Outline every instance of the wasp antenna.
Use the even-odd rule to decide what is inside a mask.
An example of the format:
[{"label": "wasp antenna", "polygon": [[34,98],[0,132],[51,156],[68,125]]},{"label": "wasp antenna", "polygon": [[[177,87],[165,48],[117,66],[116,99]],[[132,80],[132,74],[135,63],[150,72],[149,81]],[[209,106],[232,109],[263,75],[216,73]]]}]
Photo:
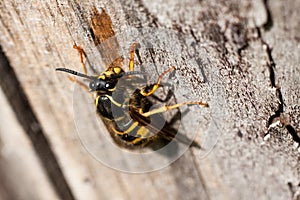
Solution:
[{"label": "wasp antenna", "polygon": [[72,74],[76,76],[78,76],[90,79],[96,79],[94,77],[90,76],[84,74],[70,69],[64,68],[56,68],[56,71],[61,71]]}]

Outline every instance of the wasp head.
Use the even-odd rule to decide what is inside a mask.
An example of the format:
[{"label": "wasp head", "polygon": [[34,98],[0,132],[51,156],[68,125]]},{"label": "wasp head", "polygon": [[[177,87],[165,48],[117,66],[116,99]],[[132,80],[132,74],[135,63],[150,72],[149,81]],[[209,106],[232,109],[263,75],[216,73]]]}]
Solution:
[{"label": "wasp head", "polygon": [[65,68],[56,68],[57,71],[61,71],[81,77],[86,78],[90,80],[89,87],[90,91],[93,92],[98,92],[106,94],[107,92],[111,92],[114,91],[120,77],[133,75],[142,74],[141,72],[132,71],[128,72],[118,71],[118,73],[114,72],[115,73],[110,73],[109,71],[105,71],[104,73],[97,77],[93,76],[91,76],[77,72],[73,70]]},{"label": "wasp head", "polygon": [[89,87],[92,92],[96,91],[101,92],[103,92],[112,91],[115,87],[117,83],[118,79],[109,79],[105,80],[98,78],[96,79],[92,79],[89,84]]}]

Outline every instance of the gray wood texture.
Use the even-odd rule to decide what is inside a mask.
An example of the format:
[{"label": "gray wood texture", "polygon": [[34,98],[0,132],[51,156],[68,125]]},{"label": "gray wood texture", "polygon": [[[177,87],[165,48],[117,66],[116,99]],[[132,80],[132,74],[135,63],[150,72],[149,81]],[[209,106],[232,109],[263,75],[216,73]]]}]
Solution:
[{"label": "gray wood texture", "polygon": [[[9,62],[1,61],[1,83],[0,148],[0,199],[33,199],[32,190],[36,191],[36,199],[256,199],[300,199],[300,168],[299,159],[300,127],[300,95],[299,62],[300,20],[298,15],[300,1],[235,0],[221,1],[180,0],[164,1],[121,0],[69,1],[1,0],[0,5],[0,44]],[[103,54],[103,48],[108,50],[113,39],[118,41],[120,54],[124,56],[127,64],[129,47],[134,40],[141,44],[136,54],[137,70],[143,70],[150,73],[154,79],[171,65],[177,66],[175,74],[165,79],[174,83],[176,102],[201,100],[209,103],[209,108],[182,108],[188,113],[181,118],[184,133],[191,138],[197,132],[196,140],[204,149],[189,148],[178,160],[158,171],[135,174],[120,172],[104,165],[88,153],[79,130],[83,129],[85,133],[92,133],[99,124],[93,113],[92,98],[62,74],[55,72],[55,68],[64,67],[82,71],[78,53],[72,47],[75,42],[85,50],[88,60],[88,73],[101,72],[115,56],[109,53]],[[100,46],[96,46],[90,26],[92,12],[96,8],[100,12],[102,8],[111,17],[115,37],[107,40]],[[126,163],[135,169],[155,165],[157,160]],[[120,158],[104,148],[101,153],[112,159]],[[15,73],[11,74],[10,65]]]}]

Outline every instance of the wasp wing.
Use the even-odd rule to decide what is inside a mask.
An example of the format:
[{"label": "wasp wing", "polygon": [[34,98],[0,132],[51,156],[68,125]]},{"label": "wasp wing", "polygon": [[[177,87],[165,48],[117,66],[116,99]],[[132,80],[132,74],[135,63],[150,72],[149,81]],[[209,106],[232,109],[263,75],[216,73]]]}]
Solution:
[{"label": "wasp wing", "polygon": [[[144,126],[153,134],[152,137],[155,135],[168,141],[172,141],[173,139],[177,140],[177,141],[187,145],[191,145],[194,147],[201,148],[200,144],[192,140],[186,136],[182,134],[175,128],[173,128],[171,124],[167,122],[161,114],[154,114],[157,116],[153,117],[145,117],[138,113],[136,109],[130,111],[130,116],[131,116],[133,120],[137,121],[141,124],[140,125]],[[161,121],[165,121],[165,125],[161,127]],[[156,125],[159,124],[158,126]]]}]

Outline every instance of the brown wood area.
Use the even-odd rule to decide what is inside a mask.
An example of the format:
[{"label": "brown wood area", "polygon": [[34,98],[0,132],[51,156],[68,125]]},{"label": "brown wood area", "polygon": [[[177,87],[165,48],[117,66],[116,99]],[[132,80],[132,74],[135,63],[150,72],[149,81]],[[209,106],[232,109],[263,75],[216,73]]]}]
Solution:
[{"label": "brown wood area", "polygon": [[[59,1],[49,0],[0,0],[0,87],[0,199],[192,199],[300,199],[300,58],[300,0],[259,0],[172,0],[167,1],[117,0],[63,0]],[[200,100],[209,103],[209,108],[193,106],[182,108],[181,122],[183,133],[191,139],[196,132],[196,141],[202,145],[202,149],[191,147],[175,161],[167,165],[159,162],[170,155],[152,152],[158,159],[134,159],[129,162],[120,155],[101,146],[85,146],[86,142],[93,142],[93,133],[106,130],[94,113],[93,100],[88,93],[67,78],[66,74],[54,71],[58,66],[82,72],[79,54],[73,47],[75,43],[84,49],[86,56],[85,62],[89,74],[99,74],[111,63],[124,63],[124,69],[128,70],[129,47],[136,40],[139,44],[135,52],[137,70],[149,73],[149,79],[154,80],[167,68],[175,65],[176,71],[162,79],[173,84],[174,94],[169,103]],[[102,158],[107,159],[119,165],[108,165]],[[92,155],[88,152],[96,150],[96,154]]]}]

